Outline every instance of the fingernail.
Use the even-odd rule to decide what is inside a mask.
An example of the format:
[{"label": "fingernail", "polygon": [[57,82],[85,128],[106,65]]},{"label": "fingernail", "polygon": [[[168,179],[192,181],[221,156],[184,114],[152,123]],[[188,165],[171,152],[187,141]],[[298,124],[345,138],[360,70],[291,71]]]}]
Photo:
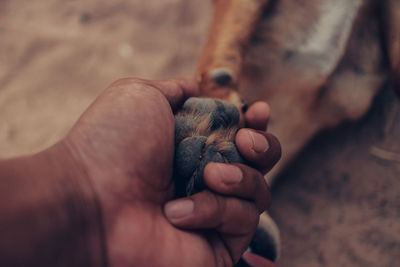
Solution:
[{"label": "fingernail", "polygon": [[249,130],[247,131],[249,135],[249,136],[252,141],[252,148],[255,152],[259,153],[263,153],[267,151],[269,148],[269,144],[265,136],[253,131]]},{"label": "fingernail", "polygon": [[186,199],[184,200],[177,200],[170,202],[165,205],[164,211],[166,216],[171,220],[179,219],[188,215],[193,212],[194,206],[194,202],[190,199]]},{"label": "fingernail", "polygon": [[235,184],[241,182],[243,178],[243,174],[241,170],[241,169],[236,166],[227,164],[219,163],[211,163],[214,164],[217,169],[218,167],[218,174],[223,183],[228,184],[226,185]]}]

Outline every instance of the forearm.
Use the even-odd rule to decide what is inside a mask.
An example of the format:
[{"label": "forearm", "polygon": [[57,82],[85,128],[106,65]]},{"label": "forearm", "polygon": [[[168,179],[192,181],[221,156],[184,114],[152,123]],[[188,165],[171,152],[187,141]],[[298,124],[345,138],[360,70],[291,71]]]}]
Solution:
[{"label": "forearm", "polygon": [[83,173],[81,167],[72,160],[67,150],[61,143],[52,148],[36,155],[8,160],[0,161],[0,262],[0,266],[101,266],[104,249],[100,246],[103,245],[100,209],[91,189],[86,180],[78,176]]}]

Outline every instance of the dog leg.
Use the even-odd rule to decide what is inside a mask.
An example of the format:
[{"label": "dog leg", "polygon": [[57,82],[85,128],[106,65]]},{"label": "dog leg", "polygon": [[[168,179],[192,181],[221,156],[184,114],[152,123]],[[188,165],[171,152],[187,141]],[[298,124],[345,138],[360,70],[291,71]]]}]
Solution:
[{"label": "dog leg", "polygon": [[[242,63],[244,49],[247,45],[265,6],[268,0],[214,0],[214,18],[203,53],[199,61],[198,74],[200,80],[201,96],[222,100],[226,102],[209,99],[194,98],[187,101],[184,105],[182,110],[176,114],[176,147],[175,168],[178,181],[177,185],[186,184],[185,188],[186,194],[192,194],[203,189],[202,174],[205,164],[211,161],[224,162],[242,162],[234,144],[234,139],[237,129],[243,126],[242,105],[241,99],[235,90]],[[182,195],[183,190],[179,190]]]},{"label": "dog leg", "polygon": [[235,102],[237,101],[237,96],[232,98],[227,90],[216,90],[219,88],[225,88],[236,89],[242,66],[244,51],[247,46],[261,16],[264,8],[270,0],[214,0],[214,14],[213,21],[208,36],[205,47],[199,61],[197,72],[197,76],[199,77],[203,96],[213,97]]}]

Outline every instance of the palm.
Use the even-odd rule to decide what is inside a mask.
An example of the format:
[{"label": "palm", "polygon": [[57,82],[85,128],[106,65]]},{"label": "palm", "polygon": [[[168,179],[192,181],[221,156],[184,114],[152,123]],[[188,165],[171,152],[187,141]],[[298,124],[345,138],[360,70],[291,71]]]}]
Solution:
[{"label": "palm", "polygon": [[[161,94],[154,90],[144,90],[137,94],[131,95],[129,91],[120,93],[121,97],[108,97],[106,92],[82,117],[74,129],[80,129],[79,134],[84,136],[86,140],[94,140],[85,152],[94,185],[100,193],[102,205],[111,266],[145,266],[211,266],[214,258],[211,247],[202,235],[188,232],[177,229],[166,219],[162,211],[163,204],[172,198],[173,194],[172,172],[174,147],[174,118],[169,104]],[[144,240],[155,240],[152,244],[143,243]],[[157,257],[148,257],[156,252]],[[101,126],[93,129],[92,124]]]}]

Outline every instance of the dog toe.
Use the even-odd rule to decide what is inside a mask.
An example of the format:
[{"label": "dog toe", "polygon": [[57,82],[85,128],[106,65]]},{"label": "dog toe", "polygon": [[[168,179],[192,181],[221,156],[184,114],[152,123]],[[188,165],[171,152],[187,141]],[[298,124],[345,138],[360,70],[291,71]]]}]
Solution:
[{"label": "dog toe", "polygon": [[211,71],[211,77],[214,82],[215,83],[219,86],[226,86],[230,84],[233,80],[232,74],[231,73],[228,69],[222,68],[218,68]]},{"label": "dog toe", "polygon": [[189,98],[184,104],[181,110],[175,116],[175,169],[174,173],[177,191],[177,196],[191,195],[205,189],[203,178],[204,169],[209,162],[242,163],[244,162],[234,143],[234,138],[239,124],[240,114],[238,109],[233,104],[213,99],[203,98]]}]

